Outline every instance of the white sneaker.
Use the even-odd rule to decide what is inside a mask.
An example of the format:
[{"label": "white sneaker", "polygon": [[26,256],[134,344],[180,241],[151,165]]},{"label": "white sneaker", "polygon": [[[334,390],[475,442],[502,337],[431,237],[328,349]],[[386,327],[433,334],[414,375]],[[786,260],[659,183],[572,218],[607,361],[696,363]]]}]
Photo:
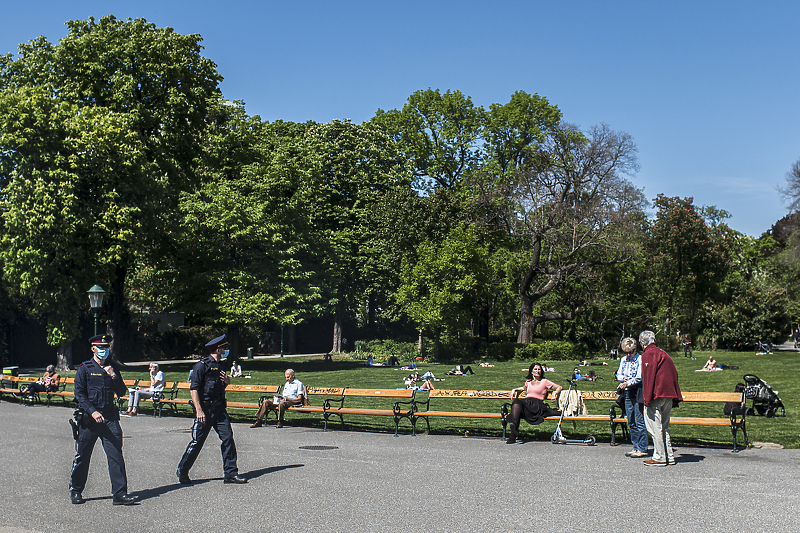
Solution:
[{"label": "white sneaker", "polygon": [[639,450],[633,449],[625,453],[625,456],[630,457],[632,457],[634,453],[635,453]]},{"label": "white sneaker", "polygon": [[631,457],[636,458],[647,457],[648,455],[647,453],[642,451],[636,450],[635,450],[628,456]]}]

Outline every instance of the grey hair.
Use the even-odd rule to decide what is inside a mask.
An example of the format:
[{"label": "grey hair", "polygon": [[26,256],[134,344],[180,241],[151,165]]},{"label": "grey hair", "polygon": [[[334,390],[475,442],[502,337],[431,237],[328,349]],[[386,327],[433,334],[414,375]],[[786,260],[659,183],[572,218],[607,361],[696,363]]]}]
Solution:
[{"label": "grey hair", "polygon": [[620,346],[623,351],[627,353],[636,349],[636,340],[630,337],[622,339]]},{"label": "grey hair", "polygon": [[55,366],[53,365],[48,365],[46,368],[46,372],[51,373],[55,372]]},{"label": "grey hair", "polygon": [[639,338],[639,342],[644,348],[655,342],[655,335],[652,331],[646,330],[640,334]]},{"label": "grey hair", "polygon": [[158,363],[152,362],[151,363],[151,364],[157,372],[159,371],[159,367]]},{"label": "grey hair", "polygon": [[289,368],[285,371],[287,372],[291,372],[292,375],[295,375],[295,371],[291,368]]}]

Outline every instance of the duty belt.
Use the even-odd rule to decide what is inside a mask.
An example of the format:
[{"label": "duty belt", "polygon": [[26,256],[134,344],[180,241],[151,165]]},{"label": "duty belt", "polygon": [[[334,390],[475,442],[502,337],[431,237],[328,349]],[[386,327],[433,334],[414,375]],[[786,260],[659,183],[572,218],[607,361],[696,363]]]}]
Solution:
[{"label": "duty belt", "polygon": [[209,402],[201,402],[201,407],[204,409],[212,409],[221,405],[225,405],[226,403],[224,399],[220,400],[217,400]]}]

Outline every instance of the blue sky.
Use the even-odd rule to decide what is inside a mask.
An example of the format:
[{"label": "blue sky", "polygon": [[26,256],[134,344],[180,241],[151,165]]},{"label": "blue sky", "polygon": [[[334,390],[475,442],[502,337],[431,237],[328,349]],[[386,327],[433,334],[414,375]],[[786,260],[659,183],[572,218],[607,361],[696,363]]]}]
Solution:
[{"label": "blue sky", "polygon": [[542,95],[562,110],[565,119],[584,128],[602,122],[632,135],[638,147],[641,171],[631,179],[651,199],[660,194],[695,198],[696,205],[715,205],[732,213],[731,227],[757,237],[788,212],[775,187],[782,184],[793,162],[800,159],[800,40],[797,33],[800,2],[688,1],[655,2],[627,1],[367,1],[288,2],[284,1],[80,1],[1,0],[0,53],[16,53],[18,44],[43,35],[54,43],[66,35],[65,21],[113,14],[119,18],[141,18],[183,33],[201,34],[206,55],[218,64],[225,98],[245,101],[248,113],[266,120],[319,121],[347,118],[359,123],[372,117],[377,109],[401,108],[410,94],[419,89],[459,90],[480,106],[506,102],[517,89]]}]

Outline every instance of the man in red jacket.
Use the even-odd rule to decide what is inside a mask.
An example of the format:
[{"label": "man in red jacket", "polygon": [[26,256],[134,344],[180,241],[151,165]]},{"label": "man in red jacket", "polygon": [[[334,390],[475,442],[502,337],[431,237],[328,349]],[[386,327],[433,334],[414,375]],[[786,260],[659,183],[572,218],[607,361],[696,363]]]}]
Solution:
[{"label": "man in red jacket", "polygon": [[669,432],[670,412],[672,408],[678,405],[682,398],[678,382],[677,371],[673,362],[669,355],[655,345],[655,334],[651,331],[643,331],[639,337],[639,342],[644,350],[641,357],[642,386],[645,407],[644,412],[645,425],[652,438],[654,445],[654,450],[652,458],[643,462],[647,466],[666,466],[675,464],[674,453],[671,444]]}]

